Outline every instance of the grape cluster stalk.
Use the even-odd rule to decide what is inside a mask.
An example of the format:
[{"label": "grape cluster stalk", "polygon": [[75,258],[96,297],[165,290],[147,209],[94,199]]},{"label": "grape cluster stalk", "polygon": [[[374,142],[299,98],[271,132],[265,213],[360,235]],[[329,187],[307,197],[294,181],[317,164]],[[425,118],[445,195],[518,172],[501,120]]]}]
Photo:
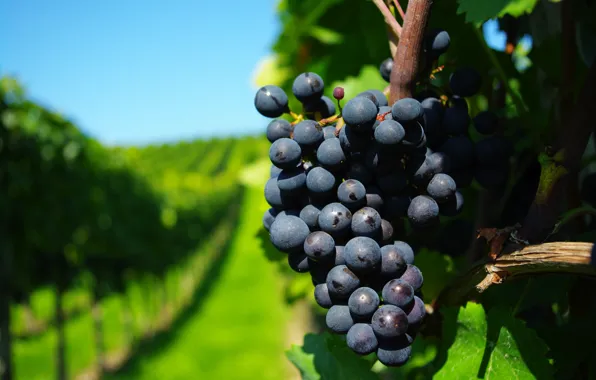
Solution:
[{"label": "grape cluster stalk", "polygon": [[[271,207],[263,216],[263,225],[269,232],[271,242],[278,250],[287,254],[288,264],[295,272],[311,274],[316,303],[327,310],[326,325],[333,333],[346,335],[346,343],[356,354],[365,355],[375,352],[380,363],[389,366],[402,366],[410,357],[412,343],[426,315],[422,292],[423,275],[415,263],[415,252],[405,239],[405,221],[414,229],[420,231],[437,228],[442,218],[458,216],[462,211],[464,200],[459,190],[484,171],[504,173],[501,161],[478,161],[482,156],[466,134],[470,120],[466,99],[480,90],[480,76],[472,69],[464,68],[453,72],[450,82],[451,95],[447,98],[424,89],[413,98],[401,99],[390,105],[384,93],[377,89],[366,90],[343,103],[346,93],[340,86],[333,90],[334,100],[324,95],[325,83],[317,73],[307,72],[298,75],[293,82],[292,93],[303,105],[303,114],[297,115],[289,110],[288,95],[279,86],[267,85],[258,90],[254,102],[257,111],[272,120],[267,127],[266,136],[271,143],[269,154],[272,166],[263,194]],[[428,59],[435,60],[448,49],[449,37],[445,31],[432,31],[425,42],[425,51]],[[495,133],[497,126],[494,115],[488,111],[474,118],[476,129],[483,134]],[[390,58],[380,65],[380,75],[388,81],[393,67]],[[491,145],[481,148],[494,155],[498,149]],[[280,117],[285,114],[292,115],[294,123]]]}]

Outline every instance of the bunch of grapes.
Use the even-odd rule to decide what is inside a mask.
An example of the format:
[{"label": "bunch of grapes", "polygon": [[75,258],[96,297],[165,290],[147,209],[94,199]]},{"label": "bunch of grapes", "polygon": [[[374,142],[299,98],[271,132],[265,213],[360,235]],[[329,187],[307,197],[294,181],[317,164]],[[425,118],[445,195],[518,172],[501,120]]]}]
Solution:
[{"label": "bunch of grapes", "polygon": [[338,105],[324,94],[324,80],[314,72],[299,74],[293,84],[292,93],[303,105],[303,114],[297,115],[289,110],[287,94],[279,87],[270,85],[262,87],[255,96],[255,107],[265,117],[276,118],[289,113],[295,120],[275,119],[267,126],[267,137],[271,143],[269,154],[272,163],[271,176],[265,187],[265,198],[271,207],[263,217],[264,226],[269,231],[272,244],[279,250],[288,254],[288,265],[298,273],[310,273],[314,286],[314,298],[320,306],[327,309],[326,324],[332,332],[347,335],[347,345],[356,353],[364,355],[376,352],[378,359],[387,366],[400,366],[410,358],[412,342],[425,316],[425,308],[421,291],[424,276],[414,264],[414,251],[408,243],[394,239],[405,218],[413,228],[421,230],[433,228],[440,224],[440,216],[456,216],[463,208],[463,198],[453,177],[448,174],[452,160],[451,155],[429,149],[427,106],[414,98],[401,99],[390,106],[386,97],[380,90],[370,90],[359,94],[340,106],[345,94],[342,88],[334,88],[333,95]]}]

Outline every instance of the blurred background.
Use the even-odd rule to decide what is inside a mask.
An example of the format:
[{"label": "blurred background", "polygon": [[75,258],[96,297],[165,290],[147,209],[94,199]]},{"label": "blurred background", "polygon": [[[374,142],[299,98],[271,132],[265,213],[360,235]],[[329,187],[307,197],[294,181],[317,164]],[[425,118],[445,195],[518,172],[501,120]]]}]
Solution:
[{"label": "blurred background", "polygon": [[[317,72],[326,80],[326,96],[338,85],[344,86],[348,98],[365,89],[386,87],[377,67],[390,54],[383,19],[371,1],[349,0],[157,1],[3,0],[0,47],[0,184],[0,379],[293,379],[301,377],[284,356],[292,344],[302,344],[304,333],[321,331],[321,312],[313,302],[310,276],[296,276],[270,245],[260,223],[267,207],[262,188],[269,176],[268,143],[263,134],[268,121],[254,110],[253,98],[260,85],[277,84],[289,91],[294,77],[305,70]],[[485,40],[493,49],[504,50],[507,42],[496,20],[484,24]],[[512,57],[521,70],[529,64],[526,57],[532,41],[520,37]],[[445,247],[456,254],[467,247]]]}]

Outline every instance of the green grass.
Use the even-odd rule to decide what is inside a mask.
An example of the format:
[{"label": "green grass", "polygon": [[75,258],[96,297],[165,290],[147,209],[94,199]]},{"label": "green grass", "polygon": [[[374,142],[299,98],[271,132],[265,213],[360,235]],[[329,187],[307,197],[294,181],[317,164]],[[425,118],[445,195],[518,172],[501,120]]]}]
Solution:
[{"label": "green grass", "polygon": [[198,295],[198,305],[191,307],[193,313],[172,331],[148,349],[143,350],[119,373],[106,378],[111,379],[175,379],[276,380],[288,378],[288,369],[284,355],[286,322],[289,317],[289,312],[283,298],[281,279],[274,265],[265,258],[256,235],[261,225],[262,213],[267,206],[263,203],[262,188],[251,188],[246,192],[240,222],[230,249],[229,255],[218,272],[213,285],[208,292]]}]

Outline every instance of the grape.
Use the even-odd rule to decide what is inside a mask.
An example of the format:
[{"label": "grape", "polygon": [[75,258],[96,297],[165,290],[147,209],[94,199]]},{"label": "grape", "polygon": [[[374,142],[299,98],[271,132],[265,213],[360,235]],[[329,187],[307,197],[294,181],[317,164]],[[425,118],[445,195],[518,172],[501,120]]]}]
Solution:
[{"label": "grape", "polygon": [[454,94],[463,97],[469,97],[474,95],[478,93],[480,89],[482,82],[482,78],[478,72],[474,69],[469,67],[463,67],[458,69],[450,76],[449,83],[451,89]]},{"label": "grape", "polygon": [[464,203],[464,199],[462,194],[457,190],[453,195],[448,198],[446,202],[439,204],[439,210],[440,214],[449,217],[453,217],[458,215],[462,211]]},{"label": "grape", "polygon": [[342,167],[346,161],[346,157],[341,147],[339,138],[330,138],[322,142],[317,151],[317,159],[320,165],[330,170],[336,170]]},{"label": "grape", "polygon": [[446,52],[450,45],[450,36],[445,30],[435,29],[428,34],[425,39],[425,45],[426,51],[431,57],[436,59],[442,54]]},{"label": "grape", "polygon": [[367,324],[363,323],[355,323],[349,330],[346,337],[346,341],[349,348],[353,350],[356,353],[362,355],[366,355],[376,351],[378,346],[378,341],[375,335],[371,326]]},{"label": "grape", "polygon": [[277,140],[281,138],[290,138],[292,132],[292,128],[291,123],[284,119],[275,119],[270,122],[267,127],[266,134],[267,139],[272,143]]},{"label": "grape", "polygon": [[401,142],[401,149],[407,151],[411,151],[414,149],[422,147],[426,152],[426,147],[424,146],[426,143],[426,139],[422,125],[420,123],[416,122],[405,127],[406,134]]},{"label": "grape", "polygon": [[477,167],[474,174],[476,181],[484,188],[488,189],[502,186],[506,184],[508,178],[509,172],[509,168],[507,164],[504,164],[492,167]]},{"label": "grape", "polygon": [[317,148],[324,140],[324,135],[322,129],[318,124],[318,122],[311,120],[304,120],[295,125],[294,129],[294,133],[293,137],[294,141],[298,143],[303,151],[310,151]]},{"label": "grape", "polygon": [[348,179],[339,185],[337,193],[338,199],[342,204],[352,211],[358,209],[366,204],[366,190],[363,184],[358,181],[354,179]]},{"label": "grape", "polygon": [[394,233],[394,229],[392,225],[388,220],[382,219],[381,224],[381,242],[385,244],[389,244],[391,241],[393,237]]},{"label": "grape", "polygon": [[309,171],[306,177],[306,186],[308,190],[314,194],[324,194],[332,192],[335,187],[337,181],[335,177],[332,173],[325,169],[321,167],[316,167]]},{"label": "grape", "polygon": [[381,251],[377,242],[369,237],[360,236],[350,239],[345,246],[345,259],[347,267],[357,273],[364,273],[364,274],[373,272],[381,266]]},{"label": "grape", "polygon": [[266,117],[273,118],[279,117],[284,113],[289,111],[288,106],[288,98],[285,92],[280,87],[272,85],[268,85],[260,88],[257,92],[254,99],[254,103],[255,107],[260,114]]},{"label": "grape", "polygon": [[404,125],[408,124],[412,122],[421,118],[424,114],[424,110],[421,104],[416,99],[410,98],[403,98],[394,103],[392,107],[392,116],[394,120]]},{"label": "grape", "polygon": [[470,168],[464,168],[454,171],[450,171],[450,175],[455,181],[457,185],[458,189],[464,188],[469,186],[473,179],[474,175],[474,171]]},{"label": "grape", "polygon": [[320,209],[315,206],[311,204],[308,204],[300,211],[299,216],[307,225],[312,232],[318,228],[318,218],[320,213]]},{"label": "grape", "polygon": [[440,150],[448,156],[451,164],[451,170],[455,171],[457,170],[471,167],[474,163],[475,157],[475,150],[474,143],[466,136],[458,136],[449,138],[441,147]]},{"label": "grape", "polygon": [[406,166],[406,171],[410,176],[411,182],[416,184],[421,185],[429,181],[433,177],[434,172],[431,160],[425,156],[413,156],[407,161]]},{"label": "grape", "polygon": [[489,135],[495,133],[498,127],[498,118],[496,114],[490,111],[482,111],[475,116],[473,120],[474,125],[477,131],[481,134],[485,135]]},{"label": "grape", "polygon": [[442,104],[440,100],[435,98],[426,98],[420,103],[424,111],[423,115],[424,125],[424,129],[426,134],[434,139],[440,138],[442,125],[443,121],[444,109]]},{"label": "grape", "polygon": [[283,169],[289,169],[294,168],[300,163],[302,152],[300,146],[295,141],[288,138],[280,138],[271,145],[269,152],[269,156],[272,163],[276,166]]},{"label": "grape", "polygon": [[375,209],[368,207],[364,207],[352,214],[351,228],[354,236],[363,236],[375,239],[382,237],[381,224],[381,216]]},{"label": "grape", "polygon": [[322,79],[318,74],[310,72],[306,72],[297,76],[293,82],[292,91],[294,95],[299,101],[303,103],[307,103],[312,102],[318,99],[323,95],[324,89],[324,83]]},{"label": "grape", "polygon": [[411,344],[414,339],[406,334],[394,340],[384,341],[380,342],[377,351],[377,357],[380,362],[386,366],[393,367],[399,367],[406,363],[410,358],[412,349]]},{"label": "grape", "polygon": [[305,116],[311,119],[321,119],[330,117],[336,113],[336,108],[334,103],[331,99],[326,96],[323,96],[319,99],[315,100],[311,103],[304,104],[304,110]]},{"label": "grape", "polygon": [[348,101],[343,108],[342,115],[345,122],[348,125],[356,131],[370,131],[376,119],[378,108],[370,99],[360,96],[361,97],[356,97]]},{"label": "grape", "polygon": [[467,110],[460,107],[450,107],[445,110],[443,118],[443,127],[447,134],[452,135],[463,135],[467,133],[468,127],[470,120]]},{"label": "grape", "polygon": [[263,224],[266,230],[269,231],[271,226],[271,225],[275,219],[277,212],[275,209],[271,208],[266,211],[265,212],[263,216]]},{"label": "grape", "polygon": [[383,305],[377,309],[373,315],[371,325],[376,335],[382,338],[388,339],[391,338],[395,338],[405,334],[408,328],[408,321],[406,313],[399,307],[392,305]]},{"label": "grape", "polygon": [[378,294],[371,288],[367,287],[360,287],[353,292],[350,296],[348,300],[348,305],[353,316],[354,316],[360,319],[365,319],[370,318],[377,309],[379,307],[380,301]]},{"label": "grape", "polygon": [[422,287],[423,283],[423,277],[421,271],[415,265],[408,264],[405,272],[402,274],[401,279],[410,284],[414,289],[414,291],[418,291]]},{"label": "grape", "polygon": [[292,269],[296,272],[301,273],[308,272],[309,270],[308,258],[305,254],[298,252],[288,254],[288,263],[291,269]]},{"label": "grape", "polygon": [[283,216],[278,215],[272,224],[270,230],[270,236],[272,244],[279,250],[283,252],[295,252],[301,250],[306,239],[310,232],[307,225],[298,217],[289,215]]},{"label": "grape", "polygon": [[309,234],[304,242],[304,253],[311,259],[315,261],[327,261],[332,258],[335,251],[335,243],[334,239],[330,235],[325,232],[321,231],[316,231]]},{"label": "grape", "polygon": [[344,305],[334,305],[327,311],[326,318],[326,324],[329,329],[333,332],[339,334],[346,334],[354,324],[354,320],[353,320],[349,310],[349,307]]},{"label": "grape", "polygon": [[347,208],[340,203],[335,202],[327,205],[322,209],[319,215],[318,222],[320,228],[334,237],[340,237],[345,235],[350,231],[352,214]]},{"label": "grape", "polygon": [[344,89],[345,88],[339,87],[335,87],[333,91],[333,97],[338,100],[342,100],[343,99],[345,94]]},{"label": "grape", "polygon": [[415,255],[413,250],[409,244],[403,241],[395,241],[394,244],[399,254],[404,260],[406,264],[413,264]]},{"label": "grape", "polygon": [[[397,245],[391,244],[381,247],[381,276],[385,278],[396,278],[401,276],[405,272],[407,263],[406,262],[403,255],[399,251]],[[412,254],[412,262],[413,260],[413,252]]]},{"label": "grape", "polygon": [[391,58],[387,58],[381,63],[380,68],[380,73],[382,77],[386,82],[390,82],[391,70],[392,72],[393,64],[393,59]]},{"label": "grape", "polygon": [[277,182],[279,189],[283,192],[297,192],[306,187],[306,175],[303,168],[298,167],[291,169],[285,169],[281,172],[277,178]]},{"label": "grape", "polygon": [[327,309],[331,308],[334,304],[334,302],[328,291],[327,285],[326,283],[322,283],[315,286],[314,293],[314,298],[318,305],[322,307]]},{"label": "grape", "polygon": [[374,137],[376,141],[380,144],[384,146],[388,146],[392,147],[400,143],[404,138],[406,133],[402,125],[397,122],[393,120],[385,120],[380,123],[377,127],[374,132]]},{"label": "grape", "polygon": [[386,304],[390,304],[399,307],[403,309],[407,306],[411,304],[414,299],[414,290],[412,286],[404,280],[400,279],[394,279],[386,283],[382,290],[382,294],[383,300]]},{"label": "grape", "polygon": [[335,126],[327,126],[323,128],[324,139],[326,140],[327,139],[337,138],[335,134],[336,129]]},{"label": "grape", "polygon": [[340,299],[348,299],[351,294],[360,286],[360,279],[345,265],[337,265],[330,270],[327,275],[326,282],[329,294]]},{"label": "grape", "polygon": [[455,193],[457,189],[456,184],[452,177],[446,174],[442,173],[438,173],[433,176],[429,183],[427,187],[427,192],[438,204],[447,202],[450,198],[455,196]]},{"label": "grape", "polygon": [[439,221],[439,207],[437,203],[432,197],[421,195],[412,199],[407,211],[408,218],[410,221],[413,227],[418,228],[430,227],[436,225]]},{"label": "grape", "polygon": [[410,327],[418,326],[422,321],[426,315],[426,311],[424,303],[418,296],[413,296],[414,303],[411,308],[407,313],[408,321]]}]

